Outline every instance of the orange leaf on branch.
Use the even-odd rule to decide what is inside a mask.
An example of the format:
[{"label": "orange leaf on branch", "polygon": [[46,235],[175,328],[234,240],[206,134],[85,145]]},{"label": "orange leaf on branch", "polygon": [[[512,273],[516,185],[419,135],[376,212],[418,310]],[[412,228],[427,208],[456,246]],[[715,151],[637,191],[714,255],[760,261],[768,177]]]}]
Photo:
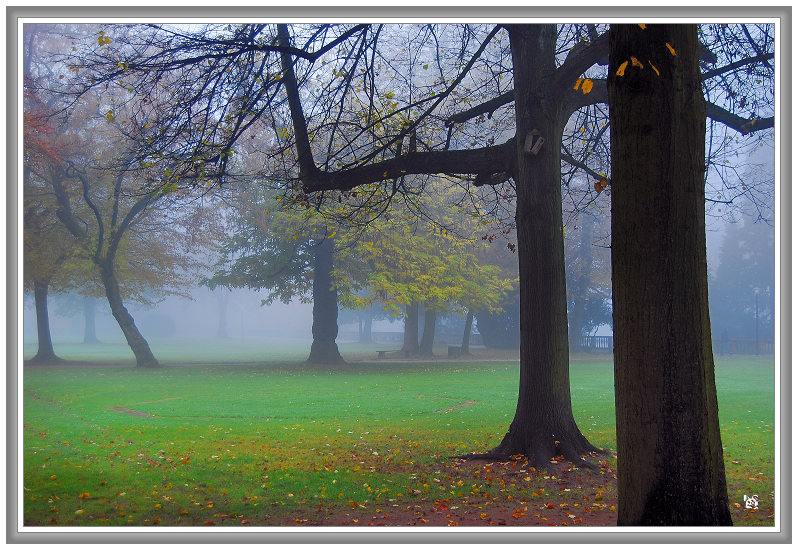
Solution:
[{"label": "orange leaf on branch", "polygon": [[600,180],[594,183],[594,187],[597,193],[601,193],[608,185],[607,179],[603,177]]}]

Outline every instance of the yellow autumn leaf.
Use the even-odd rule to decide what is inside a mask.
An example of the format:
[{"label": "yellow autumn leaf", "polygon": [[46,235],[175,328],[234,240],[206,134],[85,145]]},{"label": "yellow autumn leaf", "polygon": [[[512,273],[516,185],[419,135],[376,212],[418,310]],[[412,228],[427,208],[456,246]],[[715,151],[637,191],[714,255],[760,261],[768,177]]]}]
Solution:
[{"label": "yellow autumn leaf", "polygon": [[653,63],[652,64],[650,60],[648,62],[652,69],[656,72],[657,76],[660,76],[660,72]]},{"label": "yellow autumn leaf", "polygon": [[646,29],[646,25],[644,24],[638,24],[638,26],[642,29]]},{"label": "yellow autumn leaf", "polygon": [[590,79],[585,79],[584,83],[582,85],[582,90],[583,94],[589,94],[593,87],[593,81]]},{"label": "yellow autumn leaf", "polygon": [[581,84],[584,79],[582,78],[578,78],[573,88],[574,90],[578,90]]},{"label": "yellow autumn leaf", "polygon": [[629,62],[628,61],[624,61],[619,67],[615,74],[618,76],[624,76],[624,74]]},{"label": "yellow autumn leaf", "polygon": [[644,68],[644,65],[635,57],[633,56],[630,58],[632,62],[632,65],[638,67],[642,69]]},{"label": "yellow autumn leaf", "polygon": [[115,120],[115,116],[114,116],[112,111],[110,109],[106,114],[105,116],[108,121],[110,122],[114,122]]},{"label": "yellow autumn leaf", "polygon": [[666,43],[666,46],[672,55],[675,56],[677,55],[676,50],[668,43]]},{"label": "yellow autumn leaf", "polygon": [[594,187],[597,193],[600,193],[607,187],[608,183],[606,179],[607,178],[602,177],[600,180],[594,183]]}]

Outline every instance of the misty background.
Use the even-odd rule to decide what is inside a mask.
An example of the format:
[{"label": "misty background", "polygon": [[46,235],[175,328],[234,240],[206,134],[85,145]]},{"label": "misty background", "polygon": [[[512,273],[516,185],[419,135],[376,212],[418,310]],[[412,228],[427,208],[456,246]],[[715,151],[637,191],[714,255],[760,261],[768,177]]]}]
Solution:
[{"label": "misty background", "polygon": [[[706,218],[710,309],[716,353],[729,352],[720,345],[723,338],[764,341],[775,337],[775,224],[773,218],[768,219],[753,205],[739,202],[733,205],[708,206]],[[311,341],[312,304],[294,300],[288,304],[277,302],[262,306],[266,291],[218,288],[212,291],[202,286],[186,289],[191,298],[169,296],[149,306],[130,301],[128,307],[143,335],[151,340],[174,339],[231,339]],[[80,295],[55,295],[50,296],[50,324],[54,342],[76,343],[83,342],[85,326],[85,298]],[[94,302],[96,335],[102,343],[124,343],[124,338],[104,298],[88,298]],[[773,150],[765,147],[749,158],[750,175],[770,185],[775,199]],[[24,344],[37,343],[36,317],[32,292],[24,295]],[[338,342],[357,341],[359,328],[355,314],[340,308]],[[374,319],[372,329],[377,341],[380,333],[403,333],[403,321],[395,318]],[[451,315],[440,319],[436,333],[439,339],[446,339],[446,333],[455,334],[462,325],[461,316]],[[605,323],[594,329],[593,336],[612,336],[611,324]],[[477,316],[473,331],[479,334],[479,320]],[[209,258],[208,265],[212,265],[216,258]]]}]

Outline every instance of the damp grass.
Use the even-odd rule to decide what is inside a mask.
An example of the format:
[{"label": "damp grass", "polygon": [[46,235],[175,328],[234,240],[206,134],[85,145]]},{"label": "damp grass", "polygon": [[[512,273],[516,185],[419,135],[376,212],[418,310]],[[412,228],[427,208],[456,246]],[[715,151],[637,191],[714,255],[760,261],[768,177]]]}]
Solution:
[{"label": "damp grass", "polygon": [[[589,503],[594,510],[612,510],[611,489],[570,488],[567,493],[542,472],[513,479],[513,484],[469,468],[452,469],[452,456],[488,450],[500,441],[512,418],[517,395],[518,361],[351,362],[337,367],[312,365],[297,360],[241,364],[173,364],[161,369],[141,369],[120,365],[23,370],[23,513],[25,525],[121,526],[290,525],[337,520],[341,511],[396,510],[462,499],[466,499],[518,504],[517,514],[526,507],[544,507],[556,499],[569,499],[572,512]],[[736,525],[772,525],[775,488],[773,358],[736,358],[717,360],[717,383],[729,494]],[[611,451],[615,448],[614,399],[611,358],[595,356],[571,361],[572,402],[577,423],[591,442]],[[759,495],[759,511],[745,510],[741,495]],[[612,484],[613,452],[607,456],[607,484]],[[362,348],[364,358],[374,351]]]}]

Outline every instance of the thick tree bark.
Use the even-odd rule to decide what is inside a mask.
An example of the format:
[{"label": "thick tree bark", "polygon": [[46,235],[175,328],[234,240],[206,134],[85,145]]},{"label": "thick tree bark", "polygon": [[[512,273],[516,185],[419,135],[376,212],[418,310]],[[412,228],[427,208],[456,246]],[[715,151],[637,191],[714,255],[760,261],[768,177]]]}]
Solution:
[{"label": "thick tree bark", "polygon": [[419,354],[419,303],[414,301],[405,306],[404,335],[404,341],[402,351],[411,354]]},{"label": "thick tree bark", "polygon": [[333,283],[332,278],[334,263],[334,241],[329,238],[323,238],[316,246],[314,252],[313,309],[313,317],[312,330],[313,340],[308,362],[321,363],[340,363],[344,362],[335,341],[338,334],[338,309],[337,290]]},{"label": "thick tree bark", "polygon": [[143,367],[147,368],[160,366],[158,362],[151,351],[148,343],[136,326],[134,320],[125,307],[122,300],[119,286],[111,260],[99,264],[101,277],[112,314],[116,320],[125,337],[128,344],[135,356],[137,367]]},{"label": "thick tree bark", "polygon": [[434,309],[424,308],[424,325],[420,345],[420,355],[427,357],[431,357],[434,355],[433,350],[434,337],[435,333],[435,328],[437,317],[437,313]]},{"label": "thick tree bark", "polygon": [[31,360],[31,362],[44,363],[50,363],[63,361],[55,354],[52,342],[49,321],[49,317],[47,300],[48,296],[49,283],[38,280],[34,282],[34,296],[37,319],[37,326],[38,348],[37,353]]},{"label": "thick tree bark", "polygon": [[84,321],[84,333],[83,344],[96,344],[100,342],[96,334],[96,305],[95,298],[91,296],[85,296],[83,299]]},{"label": "thick tree bark", "polygon": [[469,309],[467,313],[465,322],[464,327],[463,338],[461,344],[461,355],[470,355],[470,348],[469,350],[470,343],[470,339],[473,323],[474,316],[473,311]]},{"label": "thick tree bark", "polygon": [[[706,108],[698,68],[698,41],[696,25],[612,25],[609,78],[612,161],[612,262],[615,382],[618,454],[619,525],[731,525],[718,417],[708,305],[703,174]],[[622,75],[616,74],[633,56],[643,64],[642,69],[629,62]]]},{"label": "thick tree bark", "polygon": [[[560,157],[562,98],[547,91],[554,70],[556,31],[555,25],[511,25],[510,40],[514,65],[516,123],[517,127],[515,180],[517,191],[516,215],[520,285],[521,330],[519,395],[515,416],[502,442],[488,456],[526,455],[532,464],[543,465],[553,456],[561,455],[578,464],[584,464],[583,455],[598,450],[582,435],[573,417],[570,394],[567,311],[562,216]],[[524,152],[526,136],[534,130],[545,140],[538,154]]]}]

